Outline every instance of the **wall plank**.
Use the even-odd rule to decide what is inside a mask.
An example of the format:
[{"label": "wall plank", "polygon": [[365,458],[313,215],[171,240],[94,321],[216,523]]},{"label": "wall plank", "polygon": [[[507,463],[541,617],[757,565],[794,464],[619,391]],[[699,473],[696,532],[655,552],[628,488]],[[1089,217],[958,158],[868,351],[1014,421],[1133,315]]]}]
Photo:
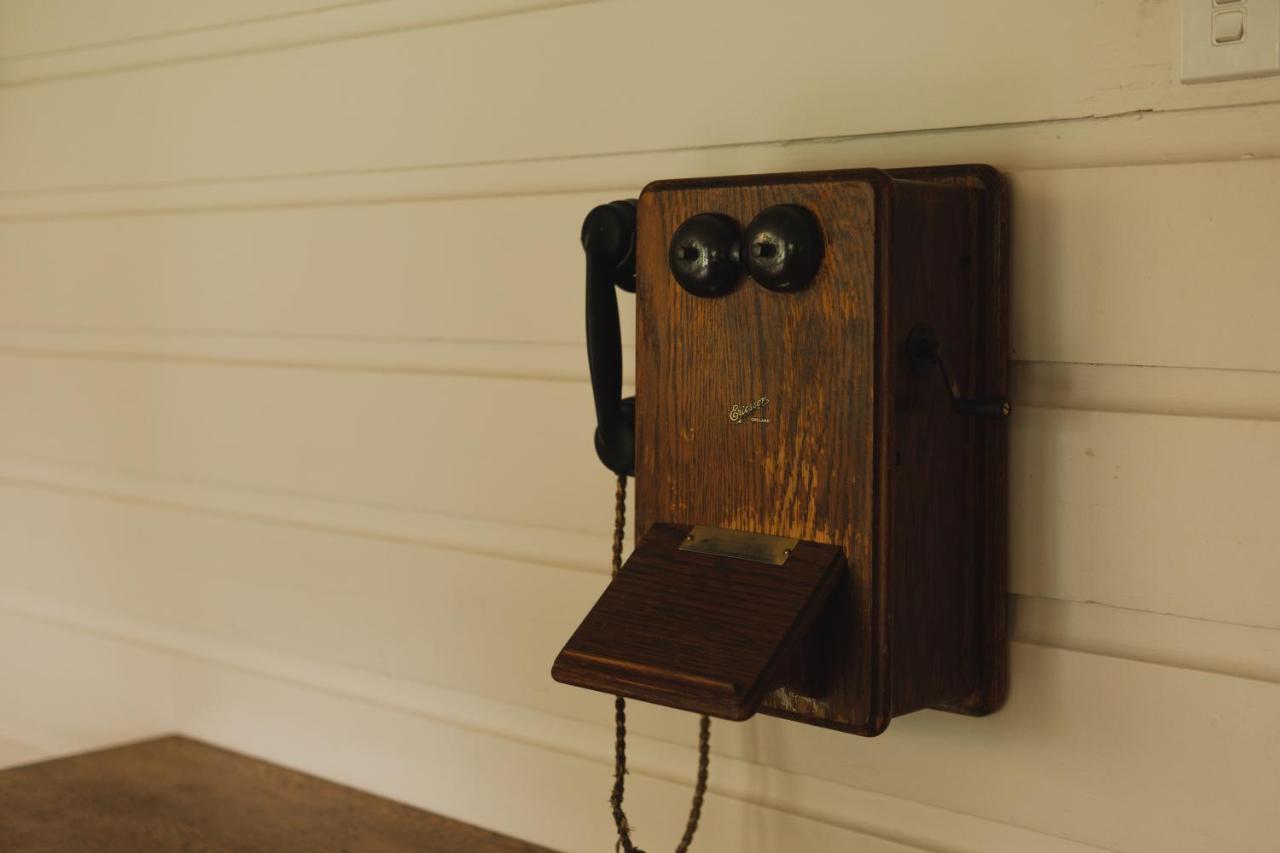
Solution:
[{"label": "wall plank", "polygon": [[[11,597],[30,597],[110,613],[145,624],[204,633],[258,648],[528,706],[589,721],[599,720],[599,697],[558,687],[548,676],[552,659],[604,585],[604,575],[529,564],[484,554],[381,537],[277,525],[259,520],[206,514],[179,506],[132,503],[64,492],[19,490],[7,483],[0,491],[1,505],[13,512],[3,518],[1,591]],[[600,542],[601,565],[607,570],[608,542]]]},{"label": "wall plank", "polygon": [[590,453],[591,398],[578,383],[477,380],[462,377],[121,362],[15,358],[1,360],[0,441],[11,455],[83,464],[102,469],[237,485],[248,489],[473,518],[533,524],[593,534],[609,530],[613,506],[599,495],[611,493],[612,477]]},{"label": "wall plank", "polygon": [[[303,12],[334,5],[333,0],[227,0],[214,4],[173,3],[168,0],[115,0],[109,5],[72,0],[5,0],[0,6],[0,62],[53,52],[81,50],[106,43],[171,36],[179,32],[231,25],[249,19],[269,18]],[[353,6],[355,1],[337,4]]]},{"label": "wall plank", "polygon": [[[409,527],[388,525],[357,530],[331,526],[307,502],[297,501],[293,514],[250,514],[253,505],[227,490],[220,505],[215,493],[202,502],[190,487],[164,501],[162,489],[129,491],[127,483],[116,482],[114,492],[92,489],[66,478],[61,482],[18,482],[6,476],[0,494],[4,534],[4,591],[113,612],[145,622],[185,628],[364,669],[572,715],[597,709],[587,693],[556,688],[545,678],[547,665],[603,586],[608,544],[602,537],[576,549],[571,538],[544,538],[534,561],[475,542],[440,542]],[[1280,683],[1280,631],[1119,608],[1018,595],[1015,608],[1015,637],[1038,644]],[[525,531],[515,526],[489,525],[494,539],[516,539]],[[486,666],[474,667],[474,656],[484,653]],[[586,572],[574,564],[580,549]]]},{"label": "wall plank", "polygon": [[1020,175],[1015,183],[1017,236],[1012,244],[1014,287],[1013,348],[1018,357],[1032,360],[1280,370],[1280,348],[1275,347],[1266,318],[1280,314],[1280,293],[1270,283],[1275,243],[1269,236],[1280,194],[1280,162],[1269,162],[1035,172]]},{"label": "wall plank", "polygon": [[[1004,712],[982,721],[925,711],[896,721],[886,737],[868,740],[765,718],[717,727],[717,749],[746,759],[749,768],[739,768],[734,757],[716,759],[730,789],[774,790],[793,804],[813,789],[773,788],[759,764],[978,816],[989,815],[1012,824],[1109,849],[1187,851],[1209,849],[1266,850],[1275,828],[1272,804],[1280,790],[1265,772],[1280,756],[1263,738],[1280,708],[1277,685],[1017,644],[1013,660],[1014,692]],[[45,620],[78,622],[96,633],[177,649],[222,671],[189,682],[186,668],[178,668],[178,720],[197,734],[215,730],[269,757],[283,748],[273,733],[285,720],[311,748],[311,759],[365,780],[376,767],[384,779],[372,787],[405,787],[379,743],[413,744],[434,767],[459,767],[469,777],[488,760],[471,736],[452,743],[386,729],[386,712],[363,710],[342,699],[340,729],[351,733],[338,748],[320,749],[314,739],[323,736],[325,703],[310,703],[309,726],[297,727],[298,712],[258,697],[305,688],[322,690],[411,711],[454,727],[512,737],[546,751],[608,756],[610,737],[602,726],[587,730],[451,694],[377,681],[350,671],[319,668],[302,660],[200,641],[197,637],[66,612],[42,614]],[[691,717],[636,705],[631,720],[632,733],[687,744]],[[660,778],[680,778],[673,768],[690,763],[686,746],[677,753],[659,750]],[[440,799],[455,801],[436,790],[455,774],[421,774],[417,777]],[[928,843],[928,849],[1021,849],[968,843]],[[521,778],[524,799],[499,813],[517,810],[528,827],[527,775]],[[965,784],[959,786],[948,768],[965,767]],[[639,757],[649,750],[643,738],[632,750]],[[599,717],[608,720],[607,699],[601,699]],[[541,757],[542,768],[555,767],[549,756]],[[647,772],[647,759],[637,758],[639,770]]]},{"label": "wall plank", "polygon": [[[1280,420],[1280,372],[1261,371],[1041,362],[1018,362],[1012,367],[1012,395],[1018,406],[1227,418],[1246,420]],[[545,359],[549,376],[564,369],[548,355]],[[477,366],[490,356],[478,353]]]},{"label": "wall plank", "polygon": [[[22,593],[119,613],[151,623],[171,622],[212,634],[224,633],[229,612],[238,638],[259,637],[265,645],[484,693],[497,681],[511,690],[497,697],[527,703],[548,695],[544,658],[558,650],[567,623],[551,622],[525,655],[499,648],[490,666],[470,668],[467,649],[490,648],[512,622],[531,619],[523,603],[510,613],[489,600],[493,588],[510,591],[513,602],[537,601],[544,585],[538,566],[556,570],[556,599],[589,601],[599,591],[609,545],[606,538],[491,522],[466,524],[454,519],[292,498],[266,498],[231,489],[168,483],[28,465],[23,473],[10,460],[3,470],[3,589],[9,594]],[[1280,631],[1098,604],[1016,594],[1014,604],[1014,637],[1025,642],[1280,683]],[[360,584],[376,577],[373,588],[398,590],[391,600],[405,615],[389,621],[378,594],[359,594]],[[483,602],[461,631],[453,626],[459,604]],[[368,625],[402,624],[414,636],[401,642],[392,632],[369,632]],[[424,658],[402,650],[445,647],[458,653]],[[296,595],[310,586],[305,609],[297,613]],[[563,603],[555,609],[571,622],[576,615]],[[572,713],[557,697],[556,713]]]},{"label": "wall plank", "polygon": [[1280,104],[1263,103],[1227,108],[1203,108],[998,126],[982,126],[798,141],[749,143],[710,147],[436,167],[401,167],[372,171],[115,186],[51,192],[0,192],[0,221],[152,213],[185,213],[200,210],[234,211],[266,208],[544,194],[551,192],[633,192],[657,176],[673,178],[780,171],[834,169],[873,165],[887,168],[946,162],[989,162],[1011,171],[1053,168],[1273,159],[1280,156]]},{"label": "wall plank", "polygon": [[[111,15],[103,15],[104,6],[67,0],[38,5],[27,0],[0,4],[0,87],[56,81],[269,51],[441,25],[591,0],[402,0],[278,0],[256,4],[241,2],[205,4],[129,0],[110,6]],[[3,29],[7,23],[12,31],[6,37]]]},{"label": "wall plank", "polygon": [[[571,822],[560,818],[563,803],[596,803],[611,774],[610,733],[602,726],[571,723],[514,708],[368,677],[285,657],[263,667],[260,653],[246,658],[217,645],[173,643],[174,636],[102,620],[74,624],[4,612],[0,628],[22,643],[49,647],[49,660],[63,673],[96,668],[100,677],[81,679],[77,708],[106,699],[102,679],[130,683],[142,694],[161,689],[176,696],[173,723],[192,735],[331,778],[343,778],[365,788],[501,831],[513,832],[565,851],[594,850],[610,844],[611,823],[606,809],[580,809]],[[955,853],[1084,853],[1093,847],[870,792],[842,788],[720,757],[699,833],[699,848],[712,851],[771,851],[797,844],[816,853],[853,849],[889,853],[923,849]],[[647,843],[665,843],[678,837],[688,800],[688,781],[671,767],[691,763],[688,749],[634,736],[628,802]],[[150,679],[142,666],[162,654],[174,670],[170,676]],[[71,736],[66,743],[81,749],[101,745],[92,734]],[[30,699],[33,704],[51,701],[46,682],[35,682]],[[431,712],[443,700],[463,715]]]},{"label": "wall plank", "polygon": [[[581,251],[574,238],[582,216],[593,204],[627,193],[623,191],[164,215],[11,222],[0,226],[0,305],[9,326],[78,327],[107,330],[357,338],[572,343],[581,341]],[[1280,266],[1280,246],[1267,234],[1280,212],[1280,160],[1014,172],[1013,348],[1019,360],[1280,371],[1280,352],[1271,344],[1270,319],[1280,313],[1280,295],[1268,271]],[[629,340],[632,300],[625,299]],[[501,252],[492,245],[494,233],[502,235]],[[85,287],[105,280],[113,287]]]},{"label": "wall plank", "polygon": [[1280,532],[1273,521],[1280,516],[1280,497],[1270,485],[1275,471],[1280,470],[1280,423],[1021,408],[1011,433],[1010,546],[1014,592],[1280,628],[1280,589],[1272,581],[1280,575]]},{"label": "wall plank", "polygon": [[47,618],[14,618],[10,612],[0,613],[0,673],[6,686],[0,717],[0,730],[21,743],[28,753],[35,751],[48,755],[133,740],[172,730],[174,723],[173,656],[166,652],[115,643],[87,642],[84,634],[55,627]]},{"label": "wall plank", "polygon": [[[147,476],[338,502],[338,517],[359,518],[361,505],[516,523],[600,536],[611,523],[610,479],[588,450],[589,426],[579,432],[556,425],[591,422],[589,395],[581,384],[443,376],[130,361],[13,357],[0,360],[0,440],[11,455]],[[1272,627],[1280,626],[1272,603],[1280,597],[1275,494],[1269,478],[1280,462],[1280,422],[1020,408],[1012,422],[1011,479],[1011,547],[1015,592]]]},{"label": "wall plank", "polygon": [[1071,602],[1027,595],[1016,595],[1012,603],[1013,637],[1024,642],[1169,666],[1213,672],[1280,684],[1280,631],[1170,615],[1093,603]]},{"label": "wall plank", "polygon": [[[766,1],[592,3],[485,20],[459,27],[421,29],[292,49],[3,89],[0,98],[7,131],[0,139],[0,189],[10,190],[357,170],[650,150],[1021,122],[1278,100],[1280,81],[1267,79],[1184,87],[1176,79],[1176,3],[1042,3],[996,0],[961,7],[953,3],[855,5],[799,0],[780,18]],[[803,43],[805,62],[786,63],[746,85],[727,85],[716,99],[677,97],[689,81],[743,66],[744,45]],[[617,38],[622,33],[636,45],[661,45],[663,56],[683,57],[679,62],[617,62]]]},{"label": "wall plank", "polygon": [[[582,251],[576,237],[585,211],[606,196],[577,194],[400,205],[382,205],[0,225],[0,297],[6,324],[294,335],[504,341],[576,342],[582,339]],[[480,245],[485,235],[501,235],[501,245]],[[84,286],[94,280],[115,282],[113,288]]]}]

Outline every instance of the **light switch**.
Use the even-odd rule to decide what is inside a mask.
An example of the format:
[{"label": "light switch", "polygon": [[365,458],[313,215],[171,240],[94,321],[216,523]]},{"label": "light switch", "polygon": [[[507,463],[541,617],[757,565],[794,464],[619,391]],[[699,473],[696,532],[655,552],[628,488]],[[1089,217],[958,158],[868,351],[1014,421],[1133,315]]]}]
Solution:
[{"label": "light switch", "polygon": [[1236,10],[1214,12],[1213,21],[1213,40],[1215,45],[1228,44],[1243,41],[1245,33],[1245,9],[1234,9]]},{"label": "light switch", "polygon": [[1209,82],[1280,74],[1280,0],[1181,0],[1181,80],[1185,83]]}]

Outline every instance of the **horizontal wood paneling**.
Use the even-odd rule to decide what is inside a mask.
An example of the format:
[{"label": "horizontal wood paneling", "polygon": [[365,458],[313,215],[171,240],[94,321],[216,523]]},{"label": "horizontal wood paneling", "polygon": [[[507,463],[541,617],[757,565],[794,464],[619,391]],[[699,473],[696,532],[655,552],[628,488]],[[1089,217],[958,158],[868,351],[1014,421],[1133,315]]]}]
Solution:
[{"label": "horizontal wood paneling", "polygon": [[187,479],[132,475],[118,470],[94,470],[45,462],[7,458],[2,462],[6,484],[165,508],[196,511],[216,516],[258,521],[321,532],[337,532],[355,536],[480,554],[602,575],[600,556],[610,539],[602,532],[585,533],[547,527],[427,512],[383,504],[357,504],[349,501],[257,490]]},{"label": "horizontal wood paneling", "polygon": [[591,398],[579,384],[475,379],[435,375],[409,375],[62,359],[13,358],[0,360],[0,443],[11,454],[163,476],[234,484],[253,489],[473,518],[528,523],[594,534],[609,528],[613,508],[589,487],[591,483],[608,492],[613,478],[590,454],[591,426],[575,430],[564,425],[592,422]]},{"label": "horizontal wood paneling", "polygon": [[[531,564],[489,554],[402,539],[275,524],[268,519],[208,515],[188,505],[143,505],[77,494],[18,489],[7,483],[0,491],[2,505],[12,511],[3,519],[3,591],[110,612],[141,622],[206,633],[258,647],[597,721],[598,696],[557,686],[549,679],[551,660],[605,584],[604,575]],[[607,571],[608,542],[597,550]],[[497,530],[498,535],[515,536],[518,530]]]},{"label": "horizontal wood paneling", "polygon": [[5,0],[0,6],[0,61],[51,53],[83,50],[105,44],[162,38],[215,27],[225,27],[250,19],[268,19],[314,11],[328,7],[366,5],[370,0],[224,0],[215,4],[172,2],[168,0],[114,0],[110,4],[86,3],[82,0]]},{"label": "horizontal wood paneling", "polygon": [[[1280,81],[1264,79],[1195,87],[1176,82],[1176,3],[1029,3],[1007,0],[961,5],[938,0],[924,4],[844,4],[799,0],[781,17],[767,0],[740,3],[664,1],[591,3],[478,21],[460,27],[430,28],[214,60],[5,89],[0,95],[7,131],[0,139],[0,189],[15,190],[554,157],[1019,122],[1280,100]],[[721,79],[758,45],[804,44],[805,62],[783,63],[764,75],[732,74],[714,98],[679,97],[692,79]],[[618,39],[627,39],[683,61],[618,62]]]},{"label": "horizontal wood paneling", "polygon": [[[573,238],[583,213],[592,205],[630,191],[600,192],[189,214],[15,222],[0,226],[0,307],[9,326],[330,337],[564,343],[581,341],[581,251]],[[1023,171],[1013,172],[1013,348],[1018,360],[1280,371],[1280,352],[1271,344],[1270,319],[1280,313],[1280,295],[1268,271],[1280,266],[1280,244],[1269,238],[1269,226],[1280,214],[1280,160],[1137,167]],[[633,300],[625,299],[628,337]],[[1230,282],[1231,298],[1223,298],[1222,282]],[[85,287],[105,280],[113,287]]]},{"label": "horizontal wood paneling", "polygon": [[[184,332],[168,332],[152,329],[112,331],[64,327],[60,328],[0,327],[0,354],[9,355],[164,362],[187,362],[255,367],[279,367],[393,373],[431,373],[458,376],[531,379],[580,383],[588,381],[584,343],[541,343],[453,339]],[[1231,397],[1219,393],[1217,405],[1239,405],[1259,392],[1246,377],[1267,377],[1280,374],[1239,373]],[[624,346],[624,382],[634,381],[634,345]],[[1046,378],[1053,388],[1062,388],[1062,379],[1055,374]],[[1063,393],[1057,398],[1067,401],[1077,399]],[[1145,400],[1150,405],[1159,404],[1161,397]]]},{"label": "horizontal wood paneling", "polygon": [[1270,225],[1280,213],[1280,161],[1171,167],[1046,171],[1023,174],[1014,185],[1017,236],[1011,246],[1014,282],[1012,344],[1016,357],[1033,360],[1280,370],[1280,348],[1275,347],[1269,318],[1280,314],[1280,290],[1270,284],[1278,249]]},{"label": "horizontal wood paneling", "polygon": [[[0,353],[7,355],[168,362],[400,373],[432,373],[460,376],[584,382],[588,379],[583,343],[539,343],[443,339],[411,339],[197,333],[154,330],[110,331],[76,328],[0,328]],[[1280,420],[1280,373],[1267,371],[1149,367],[1127,365],[1018,361],[1011,364],[1012,396],[1016,406],[1256,420]],[[634,346],[624,346],[624,382],[633,382]]]},{"label": "horizontal wood paneling", "polygon": [[[582,251],[576,237],[585,210],[608,196],[575,194],[456,202],[116,219],[0,226],[0,288],[5,324],[230,331],[253,334],[334,335],[350,338],[466,339],[490,341],[576,342],[582,339]],[[116,282],[112,288],[85,288],[93,280]],[[620,300],[630,310],[634,299]]]},{"label": "horizontal wood paneling", "polygon": [[[606,537],[294,497],[251,493],[236,489],[107,474],[6,460],[3,468],[4,590],[72,601],[158,623],[176,617],[181,624],[217,634],[227,613],[243,612],[237,596],[260,603],[234,624],[240,632],[252,624],[266,643],[314,655],[337,639],[338,659],[376,668],[395,658],[395,649],[347,643],[363,620],[378,623],[379,595],[351,596],[361,576],[352,566],[374,566],[388,581],[375,589],[421,586],[421,596],[396,595],[393,602],[417,612],[432,605],[437,588],[463,590],[446,595],[443,618],[404,620],[420,632],[438,624],[448,631],[455,603],[484,598],[493,587],[522,589],[515,599],[536,598],[543,582],[531,566],[587,573],[596,577],[560,579],[587,602],[599,591],[609,545]],[[1015,637],[1038,644],[1280,682],[1280,631],[1095,604],[1023,595],[1015,596]],[[558,650],[564,627],[558,622],[532,660],[503,653],[496,658],[517,702],[546,694],[542,658]],[[461,672],[481,676],[465,686],[481,692],[493,686],[490,669],[467,669],[467,655],[428,658],[426,662],[458,664],[441,676],[434,670],[405,670],[406,677],[454,683]],[[468,621],[469,628],[501,637],[505,626],[528,616],[484,607],[485,619]],[[324,615],[281,626],[281,616],[295,612],[294,595],[310,578],[316,586],[303,613]],[[410,649],[452,643],[462,650],[486,645],[484,639],[459,641],[447,635],[413,640]],[[335,636],[327,629],[329,617],[352,622],[351,629]],[[201,590],[199,601],[187,601],[186,590]],[[261,563],[274,567],[267,576],[258,570]]]},{"label": "horizontal wood paneling", "polygon": [[[566,822],[559,814],[565,803],[591,803],[609,783],[612,738],[605,726],[576,723],[510,706],[258,651],[248,647],[71,611],[20,612],[5,608],[0,623],[8,638],[49,647],[49,661],[67,674],[93,668],[144,693],[159,689],[174,695],[173,724],[199,737],[420,805],[429,802],[454,817],[523,835],[565,851],[594,850],[611,843],[608,813],[582,809]],[[771,851],[797,845],[816,852],[854,849],[890,853],[921,849],[946,853],[1083,853],[1093,847],[868,791],[846,788],[719,756],[699,835],[700,850]],[[681,768],[693,765],[690,747],[633,736],[628,803],[644,838],[660,844],[679,835],[688,801],[688,781]],[[144,666],[159,653],[166,656],[173,672],[164,678],[148,678]],[[90,733],[67,735],[60,749],[86,749],[103,743]],[[90,705],[100,698],[99,680],[84,679],[75,699]],[[29,698],[33,706],[50,699],[43,683],[36,683]]]},{"label": "horizontal wood paneling", "polygon": [[632,192],[655,178],[845,168],[870,164],[887,168],[942,162],[990,162],[1008,170],[1269,159],[1280,156],[1280,103],[1259,103],[1224,109],[1214,107],[1013,124],[886,133],[828,139],[774,141],[627,153],[448,166],[410,166],[240,178],[179,181],[76,189],[0,192],[0,219],[53,218],[245,209],[541,194],[618,188]]},{"label": "horizontal wood paneling", "polygon": [[1011,587],[1015,592],[1279,628],[1280,574],[1280,495],[1269,485],[1280,466],[1280,423],[1025,408],[1018,411],[1011,433],[1010,470]]},{"label": "horizontal wood paneling", "polygon": [[[20,357],[0,358],[0,440],[10,455],[254,491],[553,528],[597,537],[610,528],[610,478],[589,452],[590,429],[564,429],[562,424],[591,422],[589,393],[577,383],[156,362]],[[1278,500],[1268,484],[1280,461],[1280,422],[1020,407],[1012,421],[1011,478],[1013,591],[1275,628],[1280,572],[1276,572]],[[350,526],[350,510],[335,514]]]},{"label": "horizontal wood paneling", "polygon": [[172,729],[174,723],[173,656],[165,651],[128,644],[95,642],[81,633],[56,627],[47,615],[15,619],[10,611],[0,614],[0,668],[6,687],[0,710],[0,731],[29,751],[43,753],[41,757],[108,743],[134,740]]},{"label": "horizontal wood paneling", "polygon": [[[549,662],[603,587],[608,541],[562,535],[529,538],[527,528],[489,524],[469,541],[455,531],[452,541],[431,537],[429,518],[417,528],[370,516],[362,528],[328,525],[324,503],[293,500],[271,508],[228,489],[171,488],[122,478],[45,474],[44,480],[13,478],[8,469],[0,492],[4,564],[3,589],[117,613],[151,623],[175,625],[353,666],[573,715],[596,707],[583,692],[554,687],[545,677]],[[1280,682],[1280,631],[1112,607],[1017,595],[1015,637],[1039,644]],[[484,652],[487,665],[474,668],[473,655]]]},{"label": "horizontal wood paneling", "polygon": [[[977,721],[927,711],[894,721],[895,737],[866,740],[764,718],[715,728],[717,793],[825,818],[853,828],[936,850],[1071,849],[1045,838],[1038,845],[1008,829],[938,820],[937,813],[895,799],[900,796],[965,814],[994,816],[1001,821],[1108,849],[1180,851],[1211,849],[1227,838],[1233,850],[1267,850],[1276,825],[1271,806],[1280,790],[1266,771],[1280,757],[1266,739],[1280,702],[1275,685],[1017,643],[1013,655],[1014,695],[1000,715]],[[545,824],[524,812],[530,804],[526,772],[536,773],[551,800],[535,800],[540,807],[591,800],[588,786],[566,800],[550,754],[525,767],[508,745],[497,756],[483,746],[494,735],[539,749],[599,762],[595,786],[605,787],[611,738],[604,726],[574,723],[456,694],[258,651],[253,647],[76,611],[7,601],[8,612],[178,652],[203,664],[176,666],[176,716],[185,730],[252,752],[351,778],[376,790],[427,791],[454,811],[458,798],[438,790],[463,778],[476,780],[491,759],[507,779],[519,779],[521,803],[506,803],[511,787],[495,786],[485,803],[502,796],[502,809],[468,803],[468,812],[503,815],[515,810],[536,841]],[[691,766],[691,717],[636,705],[632,710],[633,754],[643,791],[649,774],[688,785],[680,767]],[[436,737],[403,729],[387,706],[445,725],[453,735]],[[676,826],[682,807],[647,812],[643,793],[632,808],[651,817],[650,826]],[[575,816],[574,831],[589,831],[608,814]],[[347,734],[328,746],[330,724]],[[896,798],[876,803],[860,790]],[[715,840],[707,849],[744,849]],[[813,782],[790,776],[788,768],[801,769]],[[324,701],[315,690],[348,698]],[[965,767],[963,785],[954,778],[955,767]],[[733,804],[710,819],[716,827]],[[787,837],[770,834],[774,850]],[[441,773],[422,773],[425,761]],[[283,698],[302,687],[295,703]],[[394,745],[402,759],[386,755]]]},{"label": "horizontal wood paneling", "polygon": [[[1269,850],[1279,830],[1280,548],[1272,473],[1280,468],[1280,353],[1271,341],[1280,169],[1280,78],[1188,87],[1178,84],[1176,2],[897,4],[723,2],[524,0],[274,0],[210,5],[11,0],[0,4],[0,683],[0,762],[177,729],[567,851],[608,848],[612,736],[608,698],[552,683],[549,662],[606,580],[612,480],[589,453],[590,404],[583,378],[579,222],[589,204],[631,194],[656,177],[981,160],[1011,172],[1014,203],[1014,404],[1011,458],[1013,693],[1005,710],[983,721],[926,712],[903,718],[871,742],[768,718],[713,729],[712,789],[697,849],[984,853]],[[642,846],[669,848],[683,823],[694,759],[690,717],[633,703],[629,803]],[[764,49],[802,43],[804,60],[750,70]],[[691,79],[715,96],[689,97]]]},{"label": "horizontal wood paneling", "polygon": [[1021,406],[1227,418],[1246,420],[1280,420],[1280,372],[1261,371],[1041,362],[1017,362],[1011,367],[1012,397]]},{"label": "horizontal wood paneling", "polygon": [[1170,666],[1218,673],[1280,684],[1280,630],[1252,627],[1092,603],[1070,602],[1028,595],[1016,595],[1013,600],[1013,637],[1023,642]]},{"label": "horizontal wood paneling", "polygon": [[0,34],[6,23],[15,25],[8,39],[0,35],[0,87],[66,80],[91,75],[161,67],[166,65],[314,45],[326,42],[470,21],[501,15],[593,0],[404,0],[274,0],[267,4],[225,3],[167,3],[136,0],[112,5],[110,15],[103,14],[96,5],[57,0],[55,9],[37,10],[34,3],[21,1],[0,6]]}]

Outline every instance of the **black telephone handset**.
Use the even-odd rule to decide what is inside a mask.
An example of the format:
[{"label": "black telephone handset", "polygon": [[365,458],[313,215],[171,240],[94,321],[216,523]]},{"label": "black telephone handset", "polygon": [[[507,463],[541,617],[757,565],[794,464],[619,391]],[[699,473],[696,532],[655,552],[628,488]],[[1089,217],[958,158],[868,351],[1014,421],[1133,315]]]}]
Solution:
[{"label": "black telephone handset", "polygon": [[636,204],[634,200],[621,200],[593,208],[583,222],[581,240],[586,257],[586,323],[588,358],[597,422],[594,441],[597,454],[603,464],[619,476],[634,475],[635,413],[634,397],[622,398],[622,347],[616,287],[635,293]]}]

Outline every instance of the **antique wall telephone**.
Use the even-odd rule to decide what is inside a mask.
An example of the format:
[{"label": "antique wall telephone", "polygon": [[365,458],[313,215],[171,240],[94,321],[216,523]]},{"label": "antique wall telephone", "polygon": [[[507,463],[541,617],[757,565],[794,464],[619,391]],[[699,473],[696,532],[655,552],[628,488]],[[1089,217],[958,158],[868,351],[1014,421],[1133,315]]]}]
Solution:
[{"label": "antique wall telephone", "polygon": [[[636,548],[554,662],[553,677],[567,683],[737,721],[760,712],[868,736],[880,734],[894,716],[929,707],[977,716],[997,710],[1006,694],[1007,189],[1001,175],[985,165],[664,181],[648,185],[637,202],[617,201],[590,211],[581,232],[586,257],[588,350],[597,419],[595,447],[601,461],[621,479],[636,477]],[[621,398],[621,348],[615,287],[637,292],[636,398]],[[623,848],[632,849],[621,810],[622,740],[614,806]],[[705,782],[705,718],[703,760],[688,844]],[[621,557],[621,531],[615,541],[615,570]]]}]

